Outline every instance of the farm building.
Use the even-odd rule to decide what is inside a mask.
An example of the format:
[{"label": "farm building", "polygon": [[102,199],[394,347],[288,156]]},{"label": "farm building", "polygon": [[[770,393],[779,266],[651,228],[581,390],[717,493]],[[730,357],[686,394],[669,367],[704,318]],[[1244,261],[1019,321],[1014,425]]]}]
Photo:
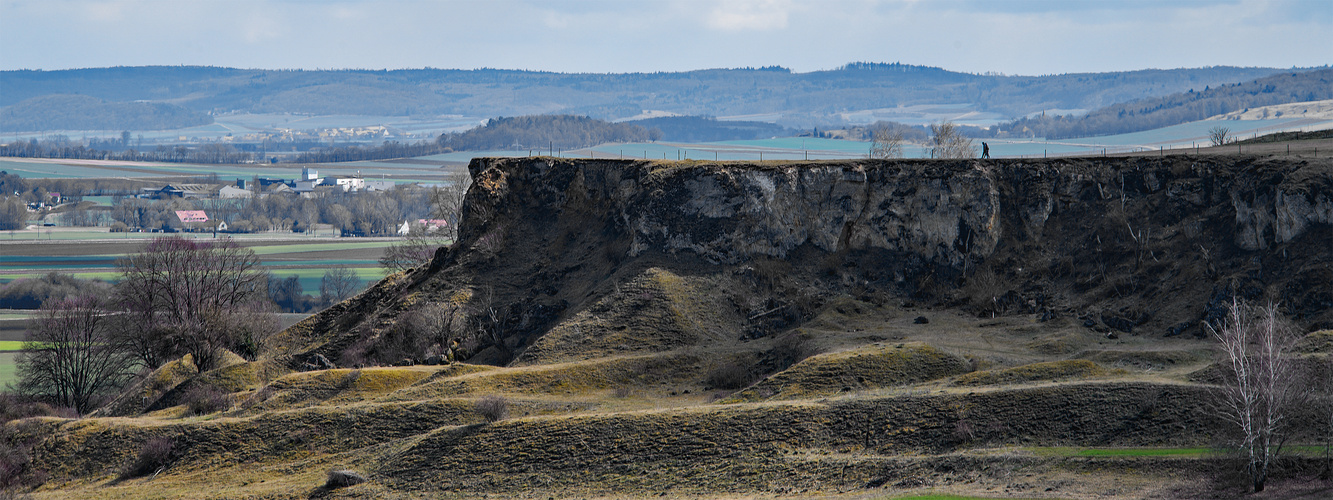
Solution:
[{"label": "farm building", "polygon": [[209,219],[204,211],[196,210],[188,210],[184,211],[175,211],[176,216],[181,223],[187,225],[194,223],[206,223]]},{"label": "farm building", "polygon": [[241,198],[247,198],[252,196],[252,193],[248,190],[233,186],[224,186],[218,190],[218,198],[228,199]]}]

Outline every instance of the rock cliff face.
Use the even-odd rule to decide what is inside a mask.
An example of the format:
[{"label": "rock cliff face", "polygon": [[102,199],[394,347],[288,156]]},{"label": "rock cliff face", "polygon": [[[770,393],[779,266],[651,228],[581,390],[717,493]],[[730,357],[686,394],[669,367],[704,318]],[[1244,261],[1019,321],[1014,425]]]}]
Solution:
[{"label": "rock cliff face", "polygon": [[492,311],[489,339],[471,351],[497,364],[519,358],[546,333],[589,313],[604,297],[652,269],[665,269],[676,275],[714,278],[714,311],[724,326],[759,336],[796,325],[823,301],[842,295],[873,302],[908,301],[939,308],[961,308],[977,315],[1034,314],[1040,319],[1070,316],[1097,330],[1154,335],[1200,334],[1199,321],[1211,320],[1231,297],[1275,301],[1303,328],[1333,328],[1333,161],[1244,157],[1143,157],[1102,159],[744,163],[672,162],[530,158],[476,160],[469,166],[475,182],[467,198],[459,244],[439,250],[432,265],[389,280],[350,303],[332,309],[305,323],[310,349],[336,358],[342,349],[384,329],[416,304],[443,301],[465,289],[470,311]]}]

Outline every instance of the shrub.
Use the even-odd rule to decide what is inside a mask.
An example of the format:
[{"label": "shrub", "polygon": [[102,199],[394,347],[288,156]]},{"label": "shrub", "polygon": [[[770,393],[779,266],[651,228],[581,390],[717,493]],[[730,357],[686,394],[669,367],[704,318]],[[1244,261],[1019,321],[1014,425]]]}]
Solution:
[{"label": "shrub", "polygon": [[175,444],[171,438],[160,436],[152,438],[145,442],[134,461],[125,468],[120,477],[125,479],[144,476],[157,473],[169,466],[172,459]]},{"label": "shrub", "polygon": [[505,397],[494,395],[489,395],[483,397],[476,402],[475,407],[476,411],[489,423],[496,422],[507,418],[509,403]]},{"label": "shrub", "polygon": [[754,379],[754,375],[750,369],[738,360],[732,360],[718,366],[714,369],[706,376],[705,381],[710,386],[723,389],[739,389],[750,385]]},{"label": "shrub", "polygon": [[[31,456],[32,447],[42,438],[35,437],[30,428],[25,428],[24,424],[0,426],[0,499],[4,499],[3,492],[10,491],[20,488],[37,486],[45,482],[47,478],[46,472],[32,469]],[[28,437],[18,437],[21,433]]]},{"label": "shrub", "polygon": [[342,469],[343,470],[330,470],[325,484],[323,488],[330,489],[343,488],[366,482],[367,480],[365,477],[354,471]]},{"label": "shrub", "polygon": [[229,409],[230,403],[228,394],[211,385],[199,385],[189,389],[184,397],[184,401],[188,408],[188,415],[203,415]]},{"label": "shrub", "polygon": [[784,369],[818,353],[819,350],[810,337],[800,332],[792,332],[777,338],[768,356],[777,363],[777,370]]},{"label": "shrub", "polygon": [[11,393],[0,393],[0,424],[19,419],[42,416],[51,416],[70,419],[78,418],[78,413],[72,408],[55,406]]}]

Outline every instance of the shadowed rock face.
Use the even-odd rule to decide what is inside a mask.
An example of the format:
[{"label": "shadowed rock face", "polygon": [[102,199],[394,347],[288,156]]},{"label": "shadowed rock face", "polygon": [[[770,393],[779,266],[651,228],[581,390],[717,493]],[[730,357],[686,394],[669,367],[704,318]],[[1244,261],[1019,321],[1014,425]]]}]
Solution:
[{"label": "shadowed rock face", "polygon": [[759,256],[786,259],[795,248],[808,244],[825,252],[874,249],[914,255],[938,265],[961,267],[965,261],[985,258],[998,242],[998,193],[992,179],[980,168],[965,166],[931,169],[902,168],[894,165],[853,163],[834,165],[793,165],[761,169],[704,168],[687,170],[662,181],[659,189],[630,199],[621,215],[634,236],[629,255],[636,256],[651,249],[673,252],[688,251],[713,262],[735,263]]},{"label": "shadowed rock face", "polygon": [[[584,213],[595,206],[607,220],[587,221],[614,225],[619,237],[630,237],[629,257],[649,252],[688,253],[714,263],[734,264],[759,256],[783,258],[805,243],[825,252],[877,249],[908,254],[932,263],[957,267],[989,258],[1008,231],[1020,238],[1039,238],[1051,228],[1046,225],[1058,201],[1081,203],[1092,209],[1110,209],[1094,216],[1134,211],[1135,205],[1169,203],[1181,213],[1161,214],[1163,207],[1149,206],[1150,213],[1120,215],[1151,219],[1158,215],[1202,215],[1222,202],[1234,209],[1234,226],[1223,229],[1241,250],[1262,250],[1295,240],[1313,226],[1333,224],[1333,203],[1328,166],[1272,161],[1258,166],[1253,159],[1139,159],[966,162],[885,162],[877,161],[811,162],[771,165],[689,162],[669,165],[636,161],[557,160],[549,159],[478,159],[470,168],[488,190],[471,198],[473,209],[488,216],[467,218],[464,229],[480,230],[497,210],[534,209],[563,215],[572,208]],[[514,207],[506,197],[522,198],[524,206]],[[1004,228],[1002,215],[1018,223]]]}]

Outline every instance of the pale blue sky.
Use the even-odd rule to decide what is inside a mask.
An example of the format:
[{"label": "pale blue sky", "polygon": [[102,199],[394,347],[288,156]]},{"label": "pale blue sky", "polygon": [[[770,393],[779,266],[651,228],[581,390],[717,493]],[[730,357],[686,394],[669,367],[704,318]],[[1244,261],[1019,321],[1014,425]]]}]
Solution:
[{"label": "pale blue sky", "polygon": [[950,70],[1030,75],[1223,65],[1287,67],[1333,64],[1333,0],[1258,1],[898,0],[593,0],[573,1],[501,0],[479,1],[397,0],[0,0],[0,69],[57,69],[127,65],[203,65],[266,69],[399,68],[496,68],[578,72],[644,72],[777,65],[803,72],[834,68],[852,61],[893,62],[939,66]]}]

